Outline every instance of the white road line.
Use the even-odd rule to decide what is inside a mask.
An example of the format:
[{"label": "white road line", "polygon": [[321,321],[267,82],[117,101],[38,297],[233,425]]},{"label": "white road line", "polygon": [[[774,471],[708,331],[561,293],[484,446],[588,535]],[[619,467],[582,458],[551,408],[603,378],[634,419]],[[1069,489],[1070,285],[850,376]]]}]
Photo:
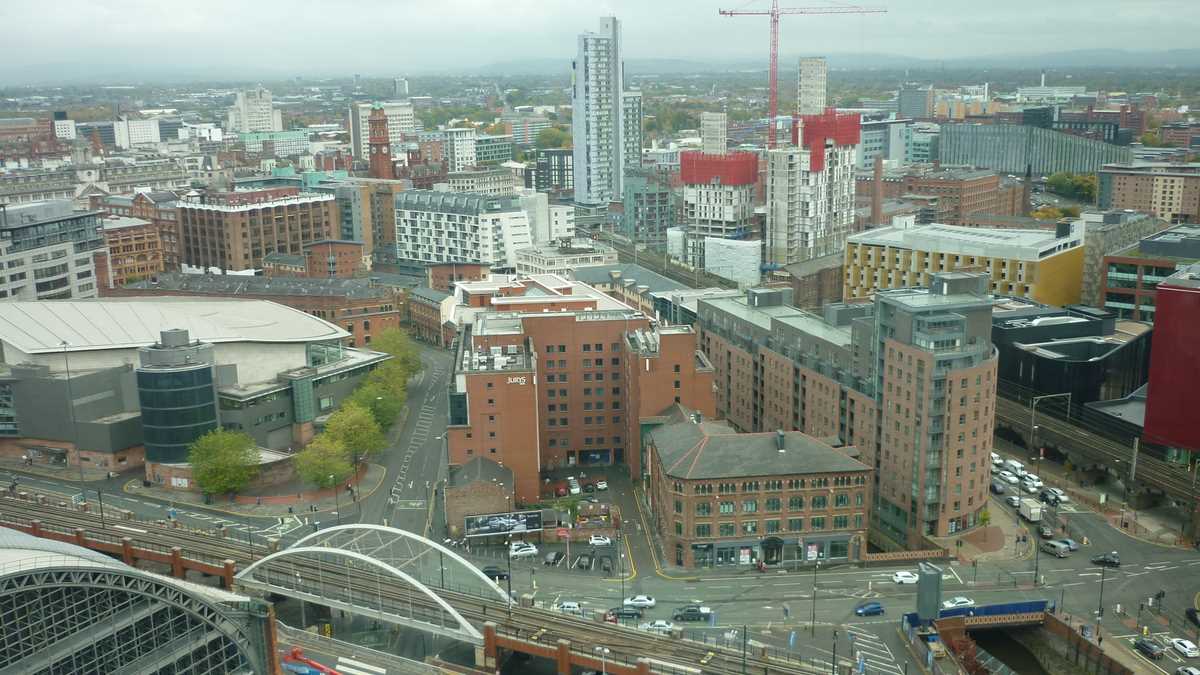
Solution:
[{"label": "white road line", "polygon": [[962,580],[959,576],[955,570],[953,566],[952,565],[949,569],[949,570],[953,575],[958,582],[958,583],[963,584]]}]

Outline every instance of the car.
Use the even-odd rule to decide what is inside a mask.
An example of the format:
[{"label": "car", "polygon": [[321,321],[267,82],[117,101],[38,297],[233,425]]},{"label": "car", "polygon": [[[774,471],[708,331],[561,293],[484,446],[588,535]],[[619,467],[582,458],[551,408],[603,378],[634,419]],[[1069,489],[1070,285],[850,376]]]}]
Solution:
[{"label": "car", "polygon": [[1003,495],[1008,491],[1004,483],[996,480],[991,481],[991,489],[992,493],[999,495]]},{"label": "car", "polygon": [[997,474],[998,478],[1008,484],[1013,485],[1018,484],[1019,480],[1016,475],[1007,470],[1002,470]]},{"label": "car", "polygon": [[1000,473],[1003,470],[1000,464],[992,464],[990,470],[993,475]]},{"label": "car", "polygon": [[577,559],[575,563],[575,569],[591,569],[593,564],[593,557],[589,554],[581,554]]},{"label": "car", "polygon": [[1005,498],[1005,502],[1011,507],[1016,508],[1020,506],[1020,497],[1016,495],[1012,495]]},{"label": "car", "polygon": [[641,608],[652,608],[656,606],[656,601],[653,597],[646,595],[636,595],[624,599],[623,605]]},{"label": "car", "polygon": [[659,633],[664,635],[669,634],[674,630],[675,626],[671,621],[660,619],[640,624],[638,629],[642,630]]},{"label": "car", "polygon": [[610,556],[604,556],[600,558],[601,566],[601,571],[606,574],[610,574],[612,571],[612,562]]},{"label": "car", "polygon": [[612,540],[608,536],[598,535],[591,535],[589,539],[589,545],[594,546],[599,546],[604,547],[612,545]]},{"label": "car", "polygon": [[942,609],[951,609],[975,606],[975,601],[964,596],[956,596],[946,600],[942,604]]},{"label": "car", "polygon": [[867,601],[858,604],[854,609],[854,614],[857,616],[866,616],[883,615],[885,611],[883,604],[877,601]]},{"label": "car", "polygon": [[1200,651],[1194,643],[1186,639],[1180,638],[1173,638],[1170,642],[1173,649],[1182,656],[1190,658],[1200,657]]},{"label": "car", "polygon": [[544,565],[557,566],[562,560],[565,557],[563,552],[559,551],[554,551],[546,554],[543,563]]},{"label": "car", "polygon": [[582,615],[583,611],[580,603],[573,601],[562,601],[554,608],[563,613],[577,615]]},{"label": "car", "polygon": [[608,491],[608,484],[606,480],[600,480],[595,483],[595,487],[597,491]]},{"label": "car", "polygon": [[1043,525],[1038,528],[1038,533],[1041,539],[1049,539],[1053,538],[1054,534],[1053,529],[1048,526]]},{"label": "car", "polygon": [[1175,675],[1200,675],[1200,669],[1192,666],[1181,666],[1174,671]]},{"label": "car", "polygon": [[599,504],[600,500],[595,497],[596,496],[588,495],[582,498],[582,501],[592,504]]},{"label": "car", "polygon": [[1057,495],[1047,490],[1042,490],[1039,496],[1039,500],[1044,503],[1051,506],[1056,506],[1060,504],[1060,500]]},{"label": "car", "polygon": [[593,493],[597,490],[595,486],[592,482],[587,484],[583,485],[583,491],[586,493]]},{"label": "car", "polygon": [[1043,487],[1043,483],[1040,478],[1036,475],[1031,473],[1026,473],[1021,479],[1023,482],[1027,482],[1035,485],[1039,489]]},{"label": "car", "polygon": [[493,581],[505,580],[509,579],[509,573],[505,570],[495,566],[487,566],[481,570],[483,574]]},{"label": "car", "polygon": [[1150,659],[1157,660],[1162,659],[1165,653],[1165,649],[1160,644],[1153,640],[1148,638],[1140,638],[1134,641],[1134,648],[1143,655]]},{"label": "car", "polygon": [[897,584],[914,584],[918,583],[919,578],[916,573],[909,571],[897,571],[892,576],[892,581]]},{"label": "car", "polygon": [[581,487],[576,483],[574,484],[569,484],[568,489],[569,494],[573,496],[581,495]]},{"label": "car", "polygon": [[694,604],[680,607],[674,610],[671,618],[675,621],[708,621],[712,614],[712,610],[708,607]]},{"label": "car", "polygon": [[994,452],[990,452],[990,459],[993,464],[999,463],[1002,461],[1001,456]]},{"label": "car", "polygon": [[561,497],[566,497],[569,493],[567,486],[560,486],[556,488],[556,496]]},{"label": "car", "polygon": [[1070,503],[1070,498],[1066,492],[1059,488],[1050,487],[1045,490],[1054,495],[1059,503]]},{"label": "car", "polygon": [[616,607],[609,609],[605,616],[611,616],[616,619],[639,619],[643,617],[643,612],[640,608],[634,607]]},{"label": "car", "polygon": [[1026,482],[1021,482],[1021,488],[1025,493],[1030,494],[1036,493],[1038,491],[1038,487],[1032,483]]},{"label": "car", "polygon": [[1118,567],[1120,566],[1120,557],[1117,551],[1113,551],[1111,552],[1095,556],[1091,558],[1091,563],[1099,566]]},{"label": "car", "polygon": [[1078,551],[1080,546],[1078,542],[1072,539],[1068,538],[1062,538],[1057,540],[1064,545],[1071,551]]},{"label": "car", "polygon": [[1185,613],[1186,619],[1194,625],[1200,628],[1200,611],[1194,608],[1186,608]]},{"label": "car", "polygon": [[525,542],[511,542],[509,552],[509,557],[515,559],[530,558],[538,556],[538,550],[536,546]]}]

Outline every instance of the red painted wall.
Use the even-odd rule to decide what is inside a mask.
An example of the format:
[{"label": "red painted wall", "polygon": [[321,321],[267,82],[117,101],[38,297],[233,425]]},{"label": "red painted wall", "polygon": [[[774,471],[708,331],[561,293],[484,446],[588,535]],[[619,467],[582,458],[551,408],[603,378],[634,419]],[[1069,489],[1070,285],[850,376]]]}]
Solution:
[{"label": "red painted wall", "polygon": [[1163,282],[1158,288],[1145,426],[1146,440],[1170,446],[1200,450],[1200,424],[1196,424],[1197,408],[1195,393],[1196,382],[1200,382],[1200,326],[1200,288],[1186,288]]},{"label": "red painted wall", "polygon": [[838,146],[857,145],[860,141],[861,131],[860,114],[838,114],[830,107],[824,114],[798,116],[799,124],[794,123],[792,129],[792,144],[801,145],[799,135],[803,134],[802,147],[806,149],[821,149],[822,151],[812,153],[810,165],[812,171],[823,171],[825,155],[823,149],[828,139]]},{"label": "red painted wall", "polygon": [[680,152],[680,174],[683,184],[711,184],[714,178],[719,178],[720,185],[745,185],[754,184],[757,178],[758,160],[756,153],[742,152],[735,152],[724,155],[715,155],[694,151]]}]

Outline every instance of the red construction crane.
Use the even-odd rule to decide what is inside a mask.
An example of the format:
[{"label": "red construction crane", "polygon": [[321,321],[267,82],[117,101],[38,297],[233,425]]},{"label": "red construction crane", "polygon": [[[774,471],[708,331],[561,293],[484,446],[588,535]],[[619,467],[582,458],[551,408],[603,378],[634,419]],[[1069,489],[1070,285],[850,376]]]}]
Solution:
[{"label": "red construction crane", "polygon": [[770,17],[770,55],[769,78],[769,125],[768,148],[776,148],[776,119],[778,108],[778,92],[777,88],[778,72],[778,46],[779,20],[781,15],[802,14],[858,14],[885,13],[887,9],[855,6],[809,7],[799,8],[780,8],[778,0],[772,0],[770,10],[719,10],[719,14],[725,16],[766,15]]}]

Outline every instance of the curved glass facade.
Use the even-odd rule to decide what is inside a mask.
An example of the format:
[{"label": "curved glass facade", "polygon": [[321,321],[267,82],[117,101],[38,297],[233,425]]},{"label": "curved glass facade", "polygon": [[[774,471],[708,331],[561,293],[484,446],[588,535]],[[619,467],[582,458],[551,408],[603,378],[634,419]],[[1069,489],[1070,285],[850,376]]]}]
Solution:
[{"label": "curved glass facade", "polygon": [[140,369],[136,372],[141,411],[147,462],[179,463],[188,461],[188,448],[193,441],[218,427],[216,396],[211,365],[205,364],[199,366],[158,370]]}]

